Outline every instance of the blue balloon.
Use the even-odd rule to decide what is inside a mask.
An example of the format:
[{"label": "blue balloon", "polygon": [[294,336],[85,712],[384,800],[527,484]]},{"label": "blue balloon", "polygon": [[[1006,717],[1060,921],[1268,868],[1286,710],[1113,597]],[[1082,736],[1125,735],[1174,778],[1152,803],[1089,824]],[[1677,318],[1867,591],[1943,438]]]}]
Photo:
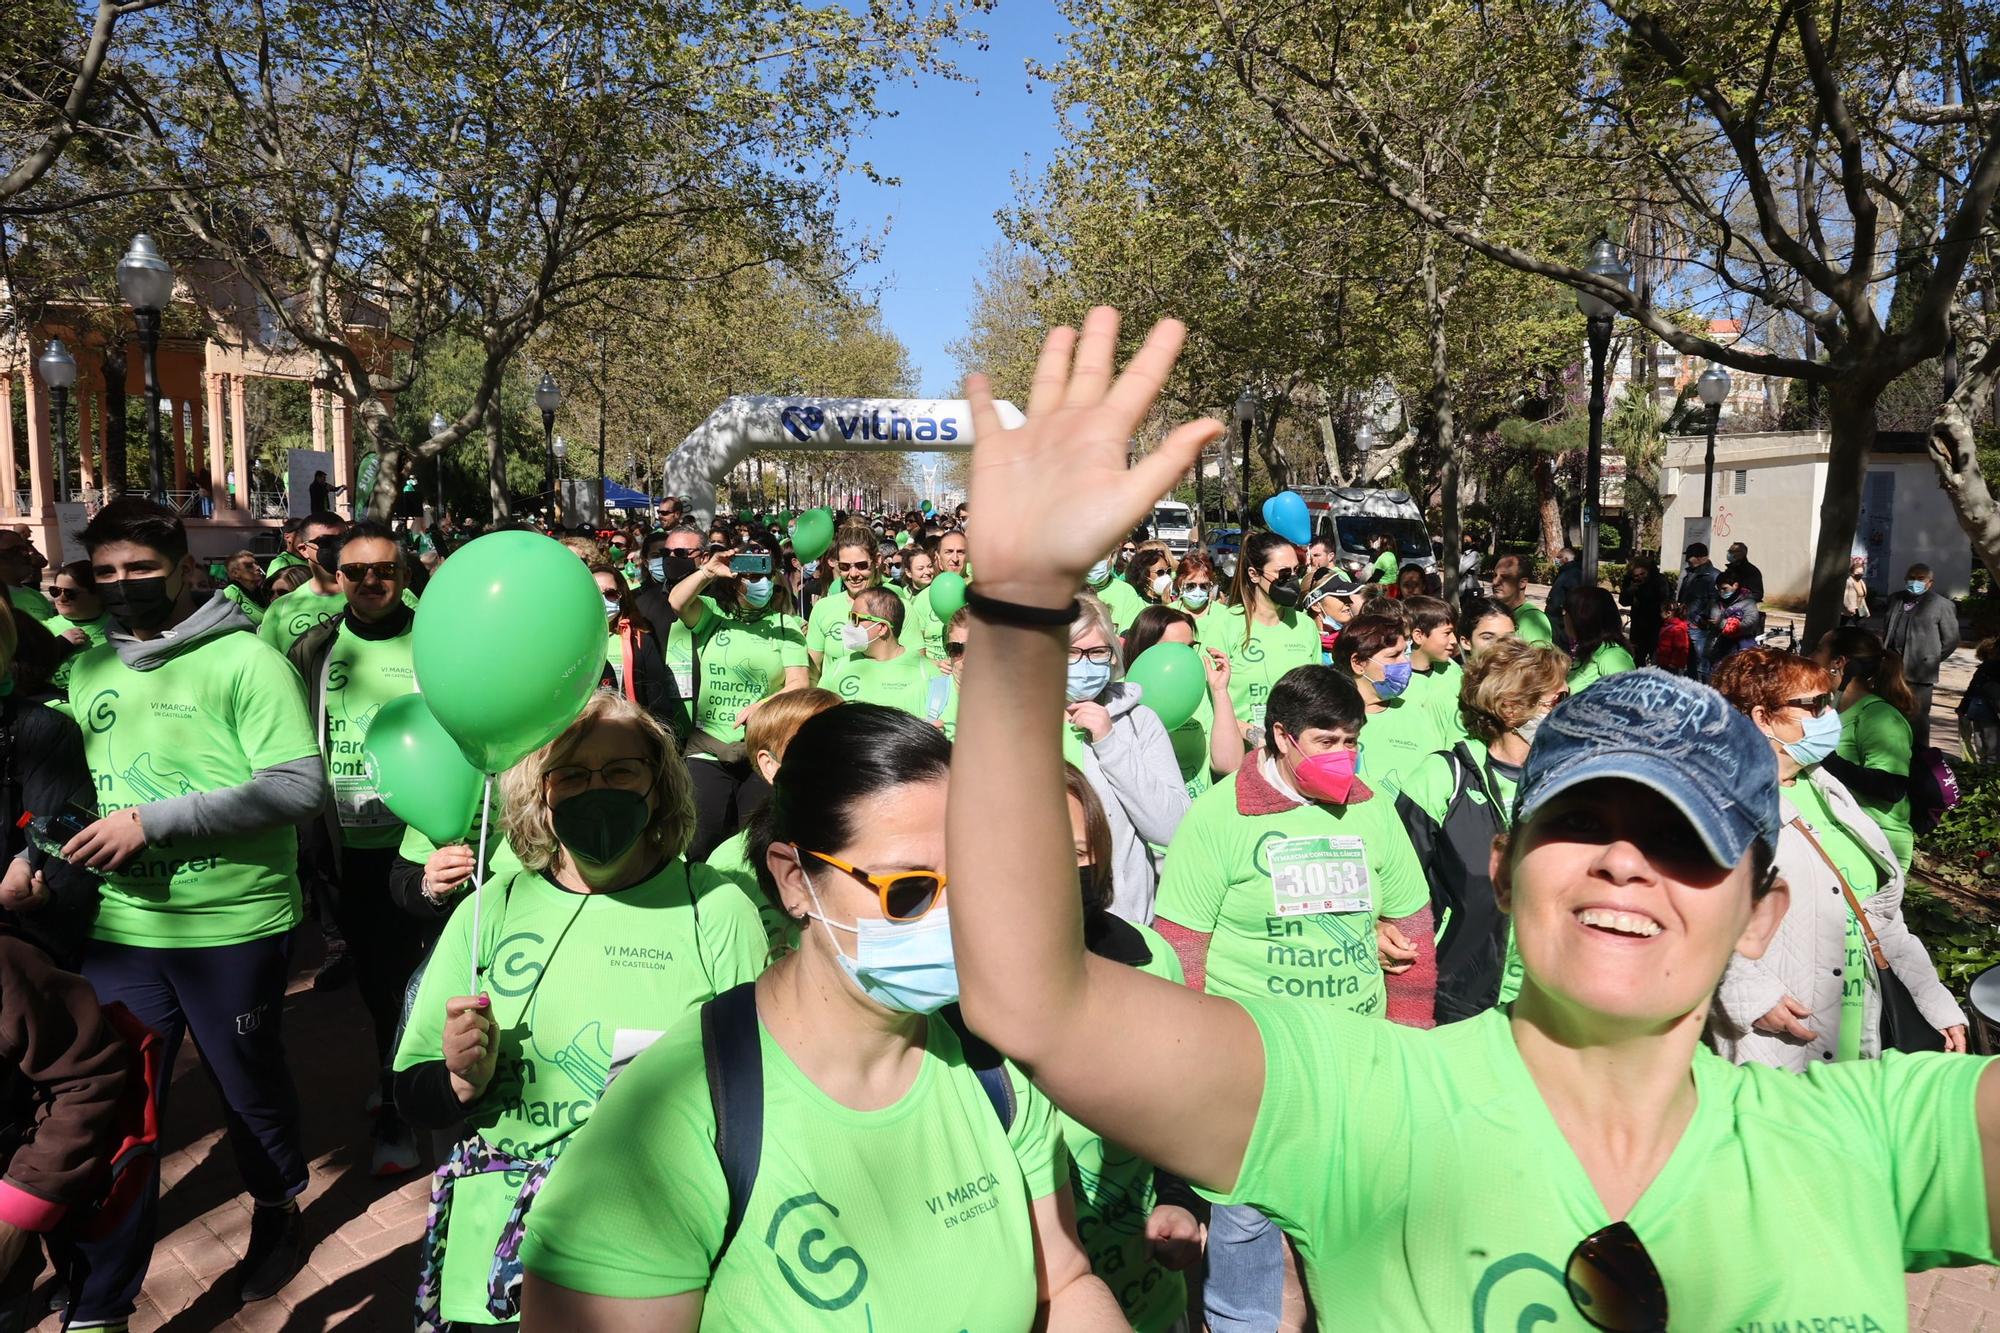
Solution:
[{"label": "blue balloon", "polygon": [[1311,518],[1305,501],[1297,492],[1288,490],[1271,497],[1263,506],[1263,516],[1268,528],[1296,545],[1303,546],[1310,543],[1312,535]]}]

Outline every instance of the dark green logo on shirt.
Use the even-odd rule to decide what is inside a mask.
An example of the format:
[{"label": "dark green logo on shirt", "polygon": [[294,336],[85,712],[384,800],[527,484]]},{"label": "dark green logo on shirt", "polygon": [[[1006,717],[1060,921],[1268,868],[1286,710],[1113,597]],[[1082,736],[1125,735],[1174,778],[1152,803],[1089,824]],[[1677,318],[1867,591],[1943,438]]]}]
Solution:
[{"label": "dark green logo on shirt", "polygon": [[116,712],[111,703],[120,697],[117,690],[108,689],[100,692],[91,700],[84,712],[84,717],[93,734],[102,734],[109,731],[116,721]]},{"label": "dark green logo on shirt", "polygon": [[828,1297],[809,1288],[779,1249],[779,1230],[791,1213],[817,1206],[837,1219],[840,1210],[814,1192],[788,1198],[775,1209],[764,1240],[775,1256],[781,1274],[794,1293],[815,1308],[831,1311],[845,1308],[856,1299],[867,1283],[867,1265],[851,1246],[839,1245],[821,1256],[814,1249],[828,1239],[824,1227],[802,1218],[795,1256],[800,1266],[813,1277],[832,1277],[829,1281],[813,1284],[825,1291],[833,1292],[841,1281],[848,1281],[845,1289]]},{"label": "dark green logo on shirt", "polygon": [[843,698],[854,699],[859,695],[861,688],[861,683],[858,677],[850,675],[841,679],[838,685],[838,692]]}]

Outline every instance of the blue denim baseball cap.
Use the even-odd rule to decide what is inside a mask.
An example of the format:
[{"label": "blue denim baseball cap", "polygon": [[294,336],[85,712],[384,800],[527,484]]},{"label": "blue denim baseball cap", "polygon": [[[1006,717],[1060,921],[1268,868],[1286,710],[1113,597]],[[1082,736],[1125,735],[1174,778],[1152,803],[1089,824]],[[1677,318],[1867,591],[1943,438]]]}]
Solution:
[{"label": "blue denim baseball cap", "polygon": [[1555,706],[1537,731],[1516,793],[1515,826],[1523,825],[1550,798],[1582,783],[1602,779],[1623,779],[1654,790],[1685,816],[1718,866],[1734,867],[1757,840],[1775,850],[1780,828],[1776,759],[1769,741],[1749,719],[1710,687],[1652,667],[1609,675]]}]

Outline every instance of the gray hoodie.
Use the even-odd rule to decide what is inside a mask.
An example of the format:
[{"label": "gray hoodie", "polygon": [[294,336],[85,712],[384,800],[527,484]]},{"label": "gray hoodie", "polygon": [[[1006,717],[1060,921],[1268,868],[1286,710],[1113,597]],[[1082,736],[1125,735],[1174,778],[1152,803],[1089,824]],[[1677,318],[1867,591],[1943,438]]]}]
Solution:
[{"label": "gray hoodie", "polygon": [[[169,798],[139,807],[140,824],[150,843],[185,837],[209,839],[298,824],[318,812],[327,792],[323,761],[317,753],[254,772],[249,781],[233,787]],[[250,621],[233,601],[218,597],[195,610],[189,617],[156,638],[142,641],[117,628],[108,635],[122,663],[134,671],[150,671],[225,634],[253,631]]]},{"label": "gray hoodie", "polygon": [[1104,807],[1112,833],[1113,899],[1110,910],[1122,919],[1141,924],[1152,923],[1157,885],[1157,868],[1151,848],[1167,846],[1190,804],[1167,731],[1151,708],[1141,708],[1142,687],[1120,680],[1109,685],[1095,700],[1111,715],[1111,727],[1103,740],[1086,744],[1082,768]]}]

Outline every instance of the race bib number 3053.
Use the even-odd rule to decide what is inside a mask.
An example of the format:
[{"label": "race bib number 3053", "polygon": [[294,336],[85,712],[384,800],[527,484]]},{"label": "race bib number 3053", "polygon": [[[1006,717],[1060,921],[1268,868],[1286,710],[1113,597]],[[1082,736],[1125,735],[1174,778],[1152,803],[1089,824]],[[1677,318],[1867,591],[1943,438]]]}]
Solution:
[{"label": "race bib number 3053", "polygon": [[1359,837],[1322,835],[1287,839],[1270,845],[1268,856],[1274,899],[1274,914],[1281,917],[1372,911],[1372,892],[1363,843]]}]

